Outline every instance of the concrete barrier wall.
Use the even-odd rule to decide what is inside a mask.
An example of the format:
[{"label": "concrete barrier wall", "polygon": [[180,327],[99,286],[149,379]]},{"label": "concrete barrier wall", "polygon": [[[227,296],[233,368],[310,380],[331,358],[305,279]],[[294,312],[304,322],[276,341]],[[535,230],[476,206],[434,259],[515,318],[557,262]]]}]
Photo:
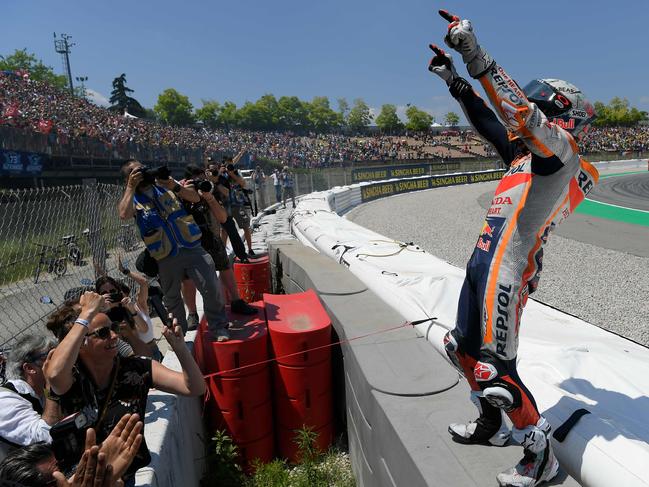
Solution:
[{"label": "concrete barrier wall", "polygon": [[[471,419],[478,413],[468,400],[469,390],[466,383],[412,326],[406,325],[403,317],[379,298],[343,266],[295,240],[270,242],[269,247],[274,288],[290,294],[312,288],[317,292],[331,319],[338,338],[343,341],[340,347],[341,364],[336,364],[343,378],[336,389],[336,408],[347,433],[350,456],[358,485],[371,487],[466,486],[481,487],[495,483],[484,480],[486,471],[491,479],[499,471],[512,466],[520,458],[520,447],[501,448],[461,445],[453,442],[445,429],[450,422]],[[573,480],[564,476],[555,485],[577,485]]]},{"label": "concrete barrier wall", "polygon": [[[152,389],[149,394],[147,402],[144,436],[151,454],[151,463],[146,467],[139,470],[136,475],[136,485],[140,487],[174,487],[179,486],[198,487],[205,470],[205,443],[208,439],[204,430],[202,415],[202,398],[178,396]],[[163,364],[173,370],[180,371],[181,367],[175,354],[171,350],[165,354]],[[185,339],[191,351],[196,332],[188,332]]]}]

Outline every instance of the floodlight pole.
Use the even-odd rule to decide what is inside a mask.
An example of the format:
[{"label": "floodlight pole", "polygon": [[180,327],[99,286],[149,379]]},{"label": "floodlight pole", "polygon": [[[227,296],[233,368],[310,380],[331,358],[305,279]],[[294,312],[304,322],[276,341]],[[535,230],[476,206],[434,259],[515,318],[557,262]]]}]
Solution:
[{"label": "floodlight pole", "polygon": [[54,40],[55,48],[56,52],[62,55],[63,60],[64,70],[67,71],[70,93],[74,94],[70,63],[69,60],[70,48],[76,44],[67,41],[72,38],[66,34],[61,34],[61,39],[57,39],[54,32]]}]

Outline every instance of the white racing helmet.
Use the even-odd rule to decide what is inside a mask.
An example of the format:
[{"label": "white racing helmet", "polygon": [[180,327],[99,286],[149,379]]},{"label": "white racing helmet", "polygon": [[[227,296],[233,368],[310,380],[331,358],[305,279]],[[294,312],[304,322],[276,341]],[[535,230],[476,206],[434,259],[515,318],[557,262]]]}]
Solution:
[{"label": "white racing helmet", "polygon": [[523,90],[528,100],[536,104],[549,120],[571,133],[576,140],[583,135],[588,132],[591,124],[596,117],[594,107],[577,87],[567,81],[556,79],[536,79],[527,84]]}]

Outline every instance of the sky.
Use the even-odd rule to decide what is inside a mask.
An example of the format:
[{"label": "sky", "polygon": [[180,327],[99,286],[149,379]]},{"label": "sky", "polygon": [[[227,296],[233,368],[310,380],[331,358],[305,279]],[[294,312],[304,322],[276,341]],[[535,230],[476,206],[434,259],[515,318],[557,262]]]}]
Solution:
[{"label": "sky", "polygon": [[[147,107],[152,107],[161,91],[171,87],[188,96],[195,107],[201,107],[202,100],[233,101],[239,105],[268,93],[310,99],[316,96],[328,96],[335,109],[337,99],[344,96],[350,103],[360,97],[377,112],[384,103],[396,104],[401,115],[409,103],[432,113],[440,123],[448,111],[461,112],[442,81],[427,71],[430,42],[442,45],[447,23],[436,13],[441,7],[472,21],[479,41],[505,70],[522,85],[535,78],[563,78],[580,87],[592,101],[608,101],[615,96],[627,97],[632,106],[649,111],[649,0],[547,0],[533,2],[522,0],[448,0],[443,2],[427,0],[330,0],[317,2],[305,0],[240,0],[222,1],[120,0],[102,1],[0,0],[0,55],[6,55],[21,47],[35,54],[59,73],[64,72],[60,56],[53,51],[53,32],[69,34],[75,44],[70,59],[73,77],[88,76],[87,87],[99,103],[110,95],[112,79],[124,72],[134,97]],[[461,75],[468,76],[458,54],[453,57]]]}]

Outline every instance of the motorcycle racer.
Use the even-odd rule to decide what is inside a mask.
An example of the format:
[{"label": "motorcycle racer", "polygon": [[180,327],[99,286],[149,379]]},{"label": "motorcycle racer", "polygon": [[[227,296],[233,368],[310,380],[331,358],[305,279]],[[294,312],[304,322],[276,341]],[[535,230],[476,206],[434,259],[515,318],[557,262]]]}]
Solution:
[{"label": "motorcycle racer", "polygon": [[543,248],[552,230],[569,216],[598,181],[597,170],[580,157],[575,139],[584,134],[595,117],[594,110],[577,87],[560,80],[535,80],[522,90],[478,43],[470,21],[439,11],[449,24],[445,42],[461,54],[471,77],[480,81],[498,117],[486,105],[467,81],[457,75],[451,59],[443,50],[431,45],[435,55],[428,68],[445,81],[478,133],[492,143],[508,168],[496,190],[474,250],[467,266],[466,277],[461,291],[455,328],[445,336],[445,346],[450,360],[469,381],[472,399],[479,409],[480,418],[467,424],[451,424],[448,430],[457,441],[465,443],[485,443],[502,446],[510,436],[500,410],[506,412],[513,424],[512,437],[524,447],[524,457],[517,465],[496,476],[500,486],[535,486],[554,477],[559,469],[549,441],[550,425],[539,412],[533,397],[518,375],[516,365],[520,320],[527,298],[537,287],[542,265]]}]

